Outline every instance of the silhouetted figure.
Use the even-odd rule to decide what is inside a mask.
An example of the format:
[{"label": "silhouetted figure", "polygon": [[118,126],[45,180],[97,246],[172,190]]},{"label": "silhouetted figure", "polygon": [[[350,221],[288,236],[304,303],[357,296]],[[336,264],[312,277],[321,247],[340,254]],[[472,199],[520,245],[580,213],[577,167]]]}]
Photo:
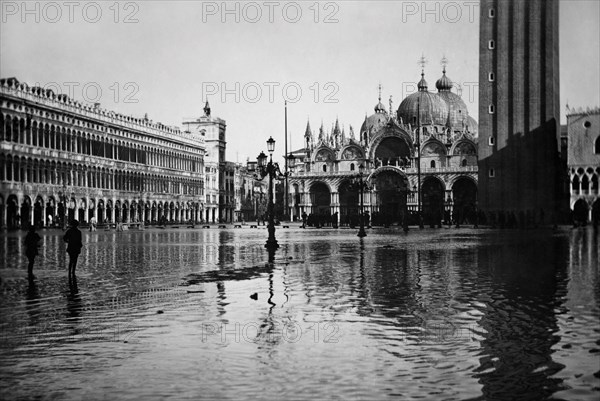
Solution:
[{"label": "silhouetted figure", "polygon": [[67,252],[70,258],[69,263],[69,277],[74,276],[77,263],[77,260],[83,245],[82,240],[82,234],[78,227],[79,223],[77,220],[73,220],[70,227],[65,234],[63,238],[66,243],[67,241]]},{"label": "silhouetted figure", "polygon": [[302,214],[302,219],[303,223],[302,228],[306,228],[307,221],[307,217],[308,217],[305,211]]},{"label": "silhouetted figure", "polygon": [[25,249],[25,253],[27,257],[29,262],[28,267],[28,277],[30,281],[36,278],[33,274],[33,269],[35,258],[38,254],[38,248],[41,237],[37,234],[35,230],[35,226],[31,225],[29,230],[24,240]]}]

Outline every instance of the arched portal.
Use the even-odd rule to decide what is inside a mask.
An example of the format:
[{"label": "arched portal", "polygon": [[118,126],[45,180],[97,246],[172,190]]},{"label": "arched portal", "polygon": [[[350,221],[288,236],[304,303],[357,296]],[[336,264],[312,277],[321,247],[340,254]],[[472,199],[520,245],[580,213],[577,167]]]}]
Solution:
[{"label": "arched portal", "polygon": [[56,202],[55,198],[51,196],[51,197],[48,198],[48,202],[46,203],[45,214],[45,218],[48,224],[48,226],[51,226],[58,223],[57,219],[55,219],[56,215]]},{"label": "arched portal", "polygon": [[25,228],[29,227],[31,221],[32,205],[31,200],[29,196],[25,196],[22,203],[21,207],[20,220],[20,226],[21,228]]},{"label": "arched portal", "polygon": [[423,182],[421,191],[422,199],[422,208],[423,222],[432,226],[436,225],[441,226],[441,221],[443,216],[444,206],[444,186],[438,179],[431,177],[427,177]]},{"label": "arched portal", "polygon": [[390,171],[382,171],[374,176],[373,181],[376,192],[376,200],[378,208],[378,214],[373,217],[373,224],[392,224],[401,223],[405,215],[408,190],[408,183],[405,177],[398,172]]},{"label": "arched portal", "polygon": [[346,225],[353,226],[358,224],[359,212],[359,191],[358,187],[348,180],[343,182],[340,186],[338,191],[339,193],[340,213],[339,222],[342,225]]},{"label": "arched portal", "polygon": [[97,222],[99,223],[103,223],[105,219],[105,212],[104,201],[101,199],[98,200],[98,204],[97,208],[98,208],[97,214],[98,212]]},{"label": "arched portal", "polygon": [[7,200],[6,204],[7,210],[7,228],[12,229],[18,228],[19,224],[18,200],[15,195],[10,195]]},{"label": "arched portal", "polygon": [[34,223],[33,221],[34,226],[38,227],[42,227],[44,224],[44,202],[41,196],[38,196],[35,201],[34,206]]},{"label": "arched portal", "polygon": [[327,185],[321,182],[313,183],[310,189],[310,194],[313,214],[320,215],[330,215],[331,194],[329,189]]},{"label": "arched portal", "polygon": [[382,140],[377,147],[375,154],[375,166],[377,167],[389,165],[398,166],[408,166],[410,163],[411,152],[408,144],[402,139],[398,137],[389,137]]},{"label": "arched portal", "polygon": [[114,223],[115,221],[114,217],[113,216],[113,205],[112,200],[108,200],[107,202],[106,209],[106,220],[111,223]]},{"label": "arched portal", "polygon": [[477,189],[476,184],[470,179],[464,177],[458,179],[454,184],[452,188],[453,194],[454,207],[453,211],[454,213],[453,217],[456,221],[456,223],[461,224],[465,223],[468,224],[475,223],[476,213]]}]

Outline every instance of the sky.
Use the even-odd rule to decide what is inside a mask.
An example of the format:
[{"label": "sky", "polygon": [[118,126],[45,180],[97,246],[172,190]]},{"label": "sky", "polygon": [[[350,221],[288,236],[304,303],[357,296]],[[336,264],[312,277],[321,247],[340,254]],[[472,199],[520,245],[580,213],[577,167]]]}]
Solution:
[{"label": "sky", "polygon": [[[321,123],[329,131],[337,118],[348,136],[351,125],[357,133],[366,115],[373,114],[381,84],[382,103],[388,108],[391,94],[395,111],[404,97],[415,91],[421,70],[420,59],[425,56],[425,77],[431,90],[435,90],[435,82],[441,75],[441,59],[447,58],[447,76],[463,89],[461,93],[471,115],[478,121],[478,63],[479,3],[475,1],[260,1],[256,2],[188,1],[84,1],[28,2],[0,0],[0,78],[16,77],[22,82],[47,87],[87,103],[100,103],[102,108],[141,118],[147,113],[150,120],[181,127],[184,120],[202,116],[205,99],[209,100],[213,115],[227,121],[227,160],[237,162],[255,159],[271,135],[276,141],[275,154],[284,155],[285,105],[287,99],[288,151],[302,147],[307,120],[316,134]],[[600,105],[600,2],[593,0],[565,0],[560,2],[560,70],[562,123],[566,102],[572,107],[595,107]]]}]

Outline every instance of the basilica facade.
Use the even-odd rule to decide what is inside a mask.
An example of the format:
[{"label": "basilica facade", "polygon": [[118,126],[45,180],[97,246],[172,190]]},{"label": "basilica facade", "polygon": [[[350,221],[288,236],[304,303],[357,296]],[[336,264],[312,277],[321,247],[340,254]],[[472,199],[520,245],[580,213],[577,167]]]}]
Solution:
[{"label": "basilica facade", "polygon": [[352,224],[360,213],[361,200],[372,224],[415,224],[418,220],[430,225],[438,225],[444,222],[474,222],[477,214],[477,139],[477,122],[469,115],[466,105],[460,96],[452,91],[453,85],[444,68],[441,78],[435,84],[437,92],[429,91],[423,71],[416,92],[403,99],[397,110],[393,111],[391,100],[388,111],[381,101],[381,91],[373,114],[365,118],[359,131],[355,133],[351,125],[348,133],[341,129],[337,120],[329,133],[322,126],[315,133],[308,122],[304,136],[304,148],[292,152],[289,213],[296,220],[304,214],[341,225]]}]

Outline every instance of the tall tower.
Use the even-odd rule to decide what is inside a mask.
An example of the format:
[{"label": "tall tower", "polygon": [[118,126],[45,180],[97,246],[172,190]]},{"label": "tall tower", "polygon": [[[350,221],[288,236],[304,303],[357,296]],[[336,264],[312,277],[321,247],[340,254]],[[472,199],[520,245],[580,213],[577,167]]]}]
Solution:
[{"label": "tall tower", "polygon": [[545,216],[546,223],[554,220],[557,206],[559,162],[559,75],[558,0],[482,0],[480,9],[479,136],[479,208],[485,211],[498,211],[513,212],[517,215]]}]

